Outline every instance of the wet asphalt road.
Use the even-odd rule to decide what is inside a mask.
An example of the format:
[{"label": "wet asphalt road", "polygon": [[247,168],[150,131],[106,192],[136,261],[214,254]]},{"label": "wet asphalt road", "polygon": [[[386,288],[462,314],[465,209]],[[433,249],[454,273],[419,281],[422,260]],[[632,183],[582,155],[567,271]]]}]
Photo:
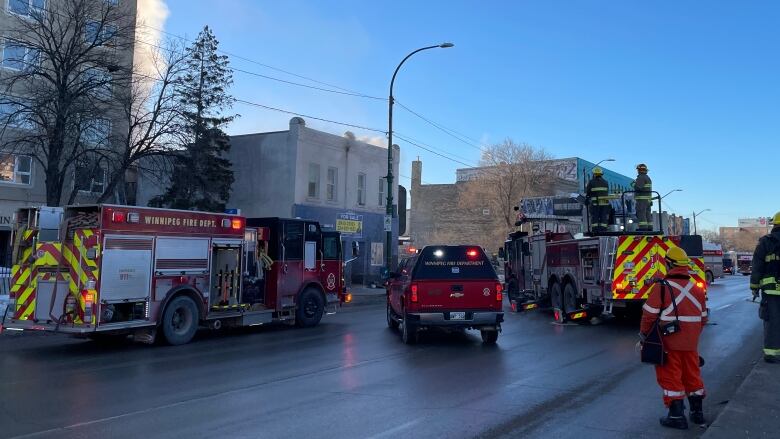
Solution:
[{"label": "wet asphalt road", "polygon": [[[321,325],[313,329],[261,328],[217,335],[203,332],[193,344],[177,347],[153,347],[129,343],[111,347],[61,336],[14,334],[0,336],[0,437],[104,438],[179,437],[301,438],[486,437],[624,438],[696,437],[704,431],[698,428],[679,433],[662,430],[657,420],[664,411],[652,368],[640,364],[634,350],[638,322],[615,321],[598,326],[554,326],[548,313],[508,314],[497,347],[483,347],[478,333],[455,334],[427,333],[417,346],[406,346],[385,325],[383,304],[352,308],[325,318]],[[708,360],[703,373],[709,394],[704,407],[710,418],[721,410],[751,366],[760,356],[761,333],[756,304],[748,302],[747,278],[738,276],[721,279],[710,290],[711,323],[703,338],[701,353]]]}]

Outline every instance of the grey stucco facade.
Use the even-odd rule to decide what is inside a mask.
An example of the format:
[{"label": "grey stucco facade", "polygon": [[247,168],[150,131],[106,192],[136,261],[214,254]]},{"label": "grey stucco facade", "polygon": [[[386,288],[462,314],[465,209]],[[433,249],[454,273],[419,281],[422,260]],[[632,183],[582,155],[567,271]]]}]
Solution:
[{"label": "grey stucco facade", "polygon": [[[350,132],[340,136],[308,128],[303,119],[295,117],[290,120],[289,130],[232,136],[230,155],[235,179],[228,207],[241,209],[241,214],[250,217],[299,217],[319,221],[324,229],[337,230],[340,218],[360,222],[360,231],[354,233],[341,230],[346,254],[355,240],[360,244],[360,255],[347,269],[348,278],[354,283],[368,283],[378,280],[383,262],[386,235],[384,229],[386,184],[383,179],[387,172],[387,149],[358,140]],[[391,247],[397,255],[398,218],[396,214],[392,220],[393,238]],[[393,172],[397,176],[400,150],[395,146]],[[394,204],[398,202],[397,177],[393,185]]]}]

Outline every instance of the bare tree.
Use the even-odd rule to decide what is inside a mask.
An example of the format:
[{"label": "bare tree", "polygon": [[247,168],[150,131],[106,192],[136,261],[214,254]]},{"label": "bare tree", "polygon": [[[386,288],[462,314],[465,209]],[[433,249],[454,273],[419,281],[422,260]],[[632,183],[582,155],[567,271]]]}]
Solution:
[{"label": "bare tree", "polygon": [[490,208],[508,230],[514,226],[515,220],[514,208],[522,198],[539,195],[551,195],[555,175],[549,168],[550,155],[542,148],[523,143],[519,143],[507,138],[504,142],[487,147],[483,150],[479,168],[476,169],[471,180],[466,183],[466,190],[462,193],[463,203],[472,204],[476,201],[480,201]]},{"label": "bare tree", "polygon": [[[10,15],[8,28],[1,30],[6,38],[3,64],[9,72],[0,78],[2,119],[0,123],[0,151],[28,155],[41,166],[45,174],[46,204],[54,206],[73,201],[80,184],[79,178],[89,171],[103,169],[112,155],[109,136],[113,114],[117,109],[114,92],[130,85],[131,58],[135,24],[127,2],[98,0],[61,0],[46,2],[47,10],[36,8],[37,2],[15,2],[13,7],[23,9]],[[69,184],[74,174],[78,174],[74,184]]]},{"label": "bare tree", "polygon": [[153,75],[138,73],[134,75],[131,85],[116,95],[121,109],[121,116],[125,130],[114,132],[115,147],[107,156],[109,167],[107,185],[98,202],[107,201],[118,192],[122,192],[127,171],[146,172],[158,175],[162,169],[171,168],[169,159],[181,150],[182,138],[182,114],[179,93],[181,78],[185,68],[186,56],[181,46],[171,41],[160,51],[155,52],[152,62]]}]

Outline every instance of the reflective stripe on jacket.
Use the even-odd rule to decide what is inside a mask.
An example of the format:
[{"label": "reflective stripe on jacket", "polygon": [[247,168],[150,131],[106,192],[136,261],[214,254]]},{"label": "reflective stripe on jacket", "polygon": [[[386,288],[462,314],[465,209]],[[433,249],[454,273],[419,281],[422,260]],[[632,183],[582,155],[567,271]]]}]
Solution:
[{"label": "reflective stripe on jacket", "polygon": [[591,203],[599,205],[605,205],[609,204],[608,194],[609,196],[609,186],[606,180],[600,176],[594,176],[589,182],[586,188],[586,196],[590,199]]},{"label": "reflective stripe on jacket", "polygon": [[[699,338],[703,327],[707,323],[708,315],[704,290],[696,286],[696,282],[691,278],[687,267],[675,267],[668,272],[666,278],[671,288],[659,283],[655,283],[644,306],[641,327],[641,332],[647,334],[660,314],[660,322],[662,326],[670,323],[677,319],[680,321],[680,332],[664,337],[666,350],[691,351],[697,350]],[[677,317],[671,301],[670,293],[674,299],[677,310]],[[662,304],[662,291],[663,293],[663,307]]]},{"label": "reflective stripe on jacket", "polygon": [[639,174],[633,184],[635,192],[635,200],[652,200],[652,181],[647,174]]},{"label": "reflective stripe on jacket", "polygon": [[780,295],[780,226],[775,226],[771,233],[761,238],[754,252],[752,264],[750,288],[754,290],[761,289],[765,294],[774,295]]}]

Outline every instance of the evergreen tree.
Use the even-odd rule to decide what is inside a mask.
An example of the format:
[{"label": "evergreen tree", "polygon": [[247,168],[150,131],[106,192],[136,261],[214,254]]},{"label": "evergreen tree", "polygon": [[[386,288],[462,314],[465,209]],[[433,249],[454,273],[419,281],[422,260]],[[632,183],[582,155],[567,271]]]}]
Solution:
[{"label": "evergreen tree", "polygon": [[178,85],[183,116],[182,132],[185,146],[174,160],[170,186],[164,194],[154,198],[149,204],[153,206],[210,211],[223,211],[229,198],[231,187],[234,180],[230,162],[226,157],[230,147],[229,138],[222,129],[237,116],[222,114],[232,107],[234,100],[227,90],[232,83],[232,73],[227,56],[218,54],[218,42],[210,29],[206,26],[191,46],[186,49],[187,60],[185,71]]}]

